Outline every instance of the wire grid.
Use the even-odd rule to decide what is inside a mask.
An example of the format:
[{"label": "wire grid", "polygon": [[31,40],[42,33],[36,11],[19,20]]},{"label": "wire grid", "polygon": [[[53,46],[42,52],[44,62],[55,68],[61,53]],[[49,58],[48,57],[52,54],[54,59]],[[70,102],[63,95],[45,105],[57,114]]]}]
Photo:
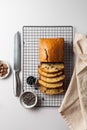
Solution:
[{"label": "wire grid", "polygon": [[[64,95],[65,93],[57,95],[50,96],[45,94],[41,93],[39,89],[35,89],[34,87],[30,87],[26,82],[27,77],[32,76],[36,77],[37,79],[39,78],[38,71],[37,72],[39,63],[40,65],[39,58],[39,39],[42,38],[54,38],[63,37],[64,39],[64,47],[65,45],[64,54],[65,58],[64,62],[65,66],[65,73],[66,77],[64,83],[64,88],[66,91],[69,84],[72,75],[73,65],[73,27],[71,26],[24,26],[23,29],[23,62],[23,87],[28,88],[32,91],[36,93],[38,97],[38,101],[37,106],[60,106],[64,97]],[[37,86],[38,88],[40,87],[38,86]]]}]

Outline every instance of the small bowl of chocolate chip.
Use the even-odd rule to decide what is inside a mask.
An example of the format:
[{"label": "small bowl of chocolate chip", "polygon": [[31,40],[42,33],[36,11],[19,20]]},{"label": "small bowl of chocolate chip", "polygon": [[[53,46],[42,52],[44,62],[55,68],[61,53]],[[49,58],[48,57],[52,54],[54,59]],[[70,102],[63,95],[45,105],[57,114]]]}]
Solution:
[{"label": "small bowl of chocolate chip", "polygon": [[4,79],[8,76],[10,72],[10,68],[8,64],[9,63],[4,62],[6,61],[1,61],[0,59],[0,79]]}]

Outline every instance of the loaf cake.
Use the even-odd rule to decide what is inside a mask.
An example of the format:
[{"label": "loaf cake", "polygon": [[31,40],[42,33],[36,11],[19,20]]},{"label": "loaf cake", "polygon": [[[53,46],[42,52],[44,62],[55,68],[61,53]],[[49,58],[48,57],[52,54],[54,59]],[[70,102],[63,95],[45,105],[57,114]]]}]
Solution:
[{"label": "loaf cake", "polygon": [[39,80],[38,81],[38,82],[40,86],[40,90],[42,93],[50,95],[62,93],[64,91],[63,87],[65,75],[64,74],[64,38],[42,38],[41,37],[39,46],[40,50],[40,64],[38,68],[38,72],[40,76]]},{"label": "loaf cake", "polygon": [[40,62],[64,62],[64,38],[41,38],[40,41],[40,46],[39,44],[40,50]]}]

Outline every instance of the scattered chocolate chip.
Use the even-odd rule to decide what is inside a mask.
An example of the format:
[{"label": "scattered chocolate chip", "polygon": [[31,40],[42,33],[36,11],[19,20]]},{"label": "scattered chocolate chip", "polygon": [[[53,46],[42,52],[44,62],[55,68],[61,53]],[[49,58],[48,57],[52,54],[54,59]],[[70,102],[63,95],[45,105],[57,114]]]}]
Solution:
[{"label": "scattered chocolate chip", "polygon": [[44,97],[42,97],[43,102],[44,101]]},{"label": "scattered chocolate chip", "polygon": [[37,86],[36,88],[35,86],[35,90],[38,90]]},{"label": "scattered chocolate chip", "polygon": [[36,84],[35,86],[35,90],[38,90],[39,88]]}]

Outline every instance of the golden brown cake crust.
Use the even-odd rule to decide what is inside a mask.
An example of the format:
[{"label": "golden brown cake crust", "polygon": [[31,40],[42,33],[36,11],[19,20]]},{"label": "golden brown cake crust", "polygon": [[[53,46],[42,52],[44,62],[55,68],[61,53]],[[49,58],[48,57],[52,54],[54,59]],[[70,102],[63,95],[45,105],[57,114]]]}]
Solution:
[{"label": "golden brown cake crust", "polygon": [[40,87],[40,91],[45,94],[50,95],[59,94],[65,91],[64,90],[62,87],[58,88],[48,88],[41,86]]},{"label": "golden brown cake crust", "polygon": [[40,48],[40,62],[64,62],[64,38],[44,38],[40,39],[40,46],[39,44]]}]

